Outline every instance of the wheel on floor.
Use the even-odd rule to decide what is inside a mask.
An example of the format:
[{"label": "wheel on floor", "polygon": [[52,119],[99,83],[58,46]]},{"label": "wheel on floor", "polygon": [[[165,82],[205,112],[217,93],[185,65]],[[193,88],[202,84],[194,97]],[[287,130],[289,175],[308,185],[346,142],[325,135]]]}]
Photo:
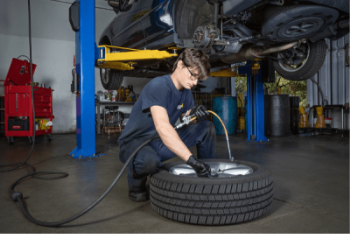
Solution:
[{"label": "wheel on floor", "polygon": [[273,199],[273,179],[271,173],[259,165],[254,163],[242,161],[232,161],[221,159],[201,159],[211,166],[211,178],[198,177],[193,169],[183,162],[174,162],[163,165],[158,172],[151,177],[150,186],[150,197],[152,208],[159,214],[169,219],[181,222],[200,225],[227,225],[249,221],[265,215],[270,209]]}]

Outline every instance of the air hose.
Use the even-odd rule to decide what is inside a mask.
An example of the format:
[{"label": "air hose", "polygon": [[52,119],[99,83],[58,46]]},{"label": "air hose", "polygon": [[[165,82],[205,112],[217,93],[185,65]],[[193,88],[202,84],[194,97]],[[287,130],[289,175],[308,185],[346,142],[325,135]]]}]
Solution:
[{"label": "air hose", "polygon": [[[27,162],[31,156],[34,148],[35,140],[35,115],[34,100],[33,85],[31,85],[31,89],[32,97],[31,102],[32,102],[33,122],[34,129],[33,133],[33,137],[32,146],[28,156],[27,157],[23,162],[18,162],[3,164],[0,165],[0,169],[2,167],[6,167],[14,165],[16,165],[16,166],[9,169],[6,169],[0,170],[0,172],[6,172],[10,171],[15,170],[25,165],[29,167],[30,170],[33,174],[34,170],[33,167],[29,164]],[[34,82],[33,78],[32,57],[32,51],[31,32],[31,17],[30,4],[30,0],[28,0],[28,14],[29,34],[29,43],[30,59],[26,56],[22,55],[17,58],[19,58],[23,56],[29,59],[30,65],[30,75],[32,84]]]},{"label": "air hose", "polygon": [[[228,148],[229,158],[232,162],[234,159],[231,155],[231,153],[229,143],[229,139],[227,130],[224,123],[223,122],[219,116],[214,112],[210,110],[207,110],[207,112],[214,115],[219,120],[223,127],[225,132],[227,145]],[[197,118],[195,115],[190,115],[192,116],[184,116],[182,120],[183,120],[183,122],[179,124],[174,128],[177,129],[178,129],[184,126],[189,124],[189,123]]]},{"label": "air hose", "polygon": [[232,161],[235,159],[231,156],[231,152],[229,144],[229,139],[227,130],[225,126],[225,125],[221,119],[215,112],[208,110],[208,112],[214,115],[219,120],[223,127],[225,132],[227,145],[228,149],[229,157],[230,161]]},{"label": "air hose", "polygon": [[[123,167],[115,179],[112,183],[102,195],[93,203],[88,207],[77,214],[71,217],[61,221],[52,222],[48,222],[40,221],[34,218],[29,212],[23,201],[23,194],[19,192],[14,191],[15,187],[22,181],[28,177],[30,177],[41,174],[59,174],[52,172],[35,172],[22,177],[12,184],[10,188],[10,192],[12,195],[12,200],[19,203],[21,209],[26,218],[30,221],[34,223],[42,226],[51,227],[56,227],[70,222],[80,217],[85,214],[98,204],[112,189],[115,185],[130,162],[139,150],[153,140],[158,138],[160,136],[156,135],[142,143],[139,147],[136,148],[125,163]],[[52,179],[63,178],[61,176],[54,178],[49,178]],[[67,173],[64,177],[69,175]]]}]

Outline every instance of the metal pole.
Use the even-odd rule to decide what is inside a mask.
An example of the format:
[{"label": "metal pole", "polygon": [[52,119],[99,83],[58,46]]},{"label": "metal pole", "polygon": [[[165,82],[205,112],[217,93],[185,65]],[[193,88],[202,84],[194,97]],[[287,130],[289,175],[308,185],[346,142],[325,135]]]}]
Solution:
[{"label": "metal pole", "polygon": [[260,68],[258,74],[252,75],[252,62],[250,61],[244,66],[238,68],[240,74],[247,74],[247,140],[255,142],[263,142],[270,141],[265,137],[264,120],[264,88],[263,83],[261,80],[261,70]]},{"label": "metal pole", "polygon": [[264,67],[263,68],[261,62],[259,62],[261,68],[258,73],[258,74],[254,75],[254,94],[255,110],[254,114],[255,120],[255,129],[256,141],[261,142],[269,141],[265,136],[265,118],[264,95],[264,85],[262,81],[261,75],[261,69],[264,69],[268,69]]},{"label": "metal pole", "polygon": [[100,101],[99,101],[96,103],[97,107],[97,126],[98,124],[97,129],[97,134],[101,134],[101,128],[100,130],[101,126],[100,111]]},{"label": "metal pole", "polygon": [[344,129],[344,107],[342,107],[341,110],[341,123],[342,121],[341,125],[343,131]]},{"label": "metal pole", "polygon": [[95,0],[81,0],[79,3],[79,29],[76,33],[75,37],[76,45],[76,67],[77,79],[79,79],[79,85],[76,100],[77,130],[76,128],[77,146],[70,154],[73,158],[87,158],[96,157],[96,149],[95,106]]},{"label": "metal pole", "polygon": [[219,8],[219,3],[216,1],[215,0],[214,7],[214,19],[215,25],[217,28],[218,24],[218,20]]}]

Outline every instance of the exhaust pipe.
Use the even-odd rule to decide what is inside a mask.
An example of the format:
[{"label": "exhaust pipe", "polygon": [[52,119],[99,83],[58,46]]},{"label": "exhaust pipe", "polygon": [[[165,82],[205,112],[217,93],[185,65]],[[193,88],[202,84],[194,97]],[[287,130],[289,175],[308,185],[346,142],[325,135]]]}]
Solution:
[{"label": "exhaust pipe", "polygon": [[221,59],[224,62],[230,64],[250,60],[252,60],[256,58],[263,58],[268,54],[279,52],[285,50],[295,47],[299,46],[301,43],[305,43],[307,39],[302,39],[297,41],[285,44],[285,45],[278,46],[267,49],[263,49],[263,48],[255,46],[256,45],[247,45],[243,47],[242,48],[238,53],[234,54],[232,54]]}]

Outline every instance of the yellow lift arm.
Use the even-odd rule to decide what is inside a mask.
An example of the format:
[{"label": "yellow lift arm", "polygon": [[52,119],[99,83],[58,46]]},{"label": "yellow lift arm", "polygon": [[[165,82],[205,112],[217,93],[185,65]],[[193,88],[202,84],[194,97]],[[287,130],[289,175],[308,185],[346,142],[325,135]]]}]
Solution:
[{"label": "yellow lift arm", "polygon": [[[242,66],[240,65],[235,65],[235,66],[225,70],[212,72],[211,71],[210,76],[215,77],[236,77],[245,74],[239,74],[238,71],[238,67]],[[257,58],[253,60],[254,62],[252,66],[252,74],[258,74],[260,67],[259,61],[262,59]]]},{"label": "yellow lift arm", "polygon": [[[178,56],[177,51],[176,53],[176,48],[168,48],[173,49],[174,53],[170,53],[166,51],[152,50],[140,50],[122,47],[106,45],[102,45],[98,47],[99,56],[98,54],[97,66],[101,68],[107,68],[121,70],[134,70],[133,64],[137,64],[137,61],[152,60],[162,60]],[[117,49],[120,51],[112,51],[112,49]]]},{"label": "yellow lift arm", "polygon": [[211,77],[235,77],[239,76],[238,72],[237,71],[233,71],[234,69],[234,67],[230,68],[225,70],[212,72],[210,74]]},{"label": "yellow lift arm", "polygon": [[228,69],[220,71],[212,72],[211,71],[210,76],[215,77],[234,77],[239,76],[238,71],[238,67],[240,66],[235,66],[233,67],[232,67]]}]

